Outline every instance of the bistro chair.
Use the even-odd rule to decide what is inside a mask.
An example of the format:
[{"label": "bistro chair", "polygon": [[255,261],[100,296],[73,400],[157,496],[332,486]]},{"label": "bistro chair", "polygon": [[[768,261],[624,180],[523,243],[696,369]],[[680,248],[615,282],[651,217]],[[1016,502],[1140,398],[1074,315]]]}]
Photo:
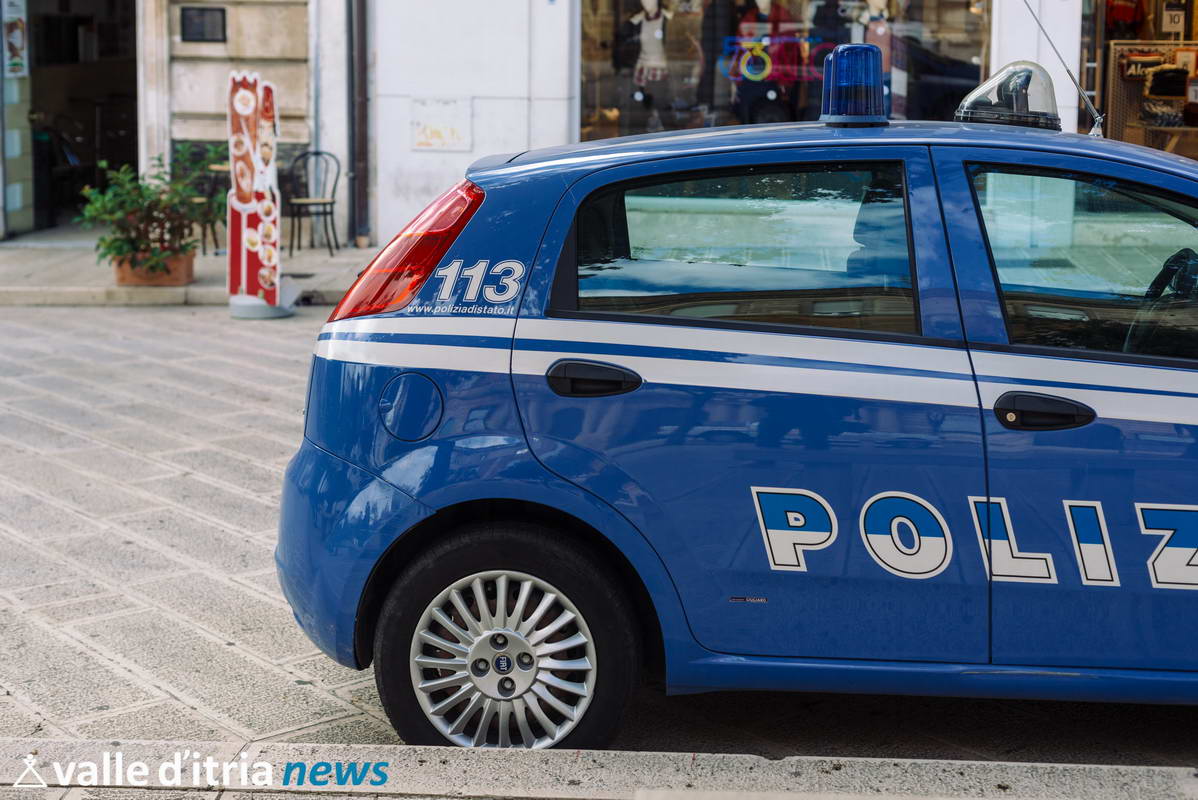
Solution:
[{"label": "bistro chair", "polygon": [[310,247],[315,248],[315,233],[316,219],[320,217],[330,256],[335,255],[335,250],[340,248],[333,222],[336,190],[340,175],[340,163],[333,154],[323,151],[307,151],[296,156],[289,167],[289,196],[286,202],[286,216],[290,219],[289,256],[293,253],[298,239],[302,250],[302,219],[307,218],[312,220],[309,227]]}]

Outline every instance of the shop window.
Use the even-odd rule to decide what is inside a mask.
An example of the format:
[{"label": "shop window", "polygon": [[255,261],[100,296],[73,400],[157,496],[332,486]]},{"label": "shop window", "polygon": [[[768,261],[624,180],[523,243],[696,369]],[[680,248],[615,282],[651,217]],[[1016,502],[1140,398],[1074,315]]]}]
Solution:
[{"label": "shop window", "polygon": [[226,42],[226,21],[224,8],[185,7],[181,11],[181,37],[183,42]]},{"label": "shop window", "polygon": [[571,296],[578,311],[645,315],[697,324],[705,319],[769,325],[795,325],[914,334],[919,331],[913,291],[901,163],[819,165],[788,171],[743,171],[610,188],[590,196],[579,209],[576,226],[577,290]]},{"label": "shop window", "polygon": [[960,100],[979,83],[983,44],[989,33],[980,0],[702,0],[582,0],[582,140],[662,130],[816,119],[819,115],[824,57],[839,43],[870,42],[882,48],[888,113],[894,119],[951,119]]},{"label": "shop window", "polygon": [[1144,187],[1079,174],[974,166],[972,179],[993,263],[1001,289],[1011,343],[1163,357],[1198,358],[1198,206]]}]

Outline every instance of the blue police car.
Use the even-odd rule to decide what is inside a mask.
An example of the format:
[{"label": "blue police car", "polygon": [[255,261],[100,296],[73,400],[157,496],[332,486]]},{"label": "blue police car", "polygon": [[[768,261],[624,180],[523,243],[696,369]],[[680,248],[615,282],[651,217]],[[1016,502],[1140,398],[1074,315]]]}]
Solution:
[{"label": "blue police car", "polygon": [[758,689],[1198,703],[1198,163],[1153,150],[1060,132],[1050,87],[1037,66],[1017,63],[966,99],[959,123],[886,123],[871,46],[846,46],[831,57],[823,122],[672,132],[485,158],[416,218],[377,256],[333,313],[315,345],[303,442],[287,471],[277,558],[283,587],[301,626],[319,647],[346,667],[374,666],[383,705],[408,743],[511,747],[599,747],[613,735],[632,688],[647,675],[673,693]]}]

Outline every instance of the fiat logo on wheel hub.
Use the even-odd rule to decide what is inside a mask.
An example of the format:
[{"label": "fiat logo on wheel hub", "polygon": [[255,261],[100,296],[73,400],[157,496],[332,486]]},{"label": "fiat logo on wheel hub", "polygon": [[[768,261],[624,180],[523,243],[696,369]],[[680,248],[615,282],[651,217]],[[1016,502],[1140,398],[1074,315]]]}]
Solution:
[{"label": "fiat logo on wheel hub", "polygon": [[501,674],[506,674],[512,671],[513,665],[513,659],[508,655],[498,655],[494,661],[494,667],[496,671]]}]

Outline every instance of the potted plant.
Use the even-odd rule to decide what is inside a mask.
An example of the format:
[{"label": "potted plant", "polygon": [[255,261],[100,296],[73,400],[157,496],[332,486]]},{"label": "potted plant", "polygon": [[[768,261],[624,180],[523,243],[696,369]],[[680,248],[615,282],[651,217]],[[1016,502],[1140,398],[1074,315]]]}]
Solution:
[{"label": "potted plant", "polygon": [[196,222],[200,225],[201,249],[205,247],[206,231],[210,232],[215,247],[217,247],[217,228],[227,224],[226,196],[228,189],[228,173],[213,173],[212,165],[229,165],[228,143],[180,142],[175,145],[171,162],[173,173],[187,182],[198,195],[194,200],[197,213]]},{"label": "potted plant", "polygon": [[150,173],[142,178],[129,164],[107,172],[107,185],[103,190],[86,186],[82,193],[86,201],[79,220],[86,226],[104,225],[109,231],[97,240],[98,261],[106,258],[113,264],[117,286],[182,286],[194,281],[194,261],[197,242],[192,233],[200,211],[193,199],[199,195],[186,179],[170,177],[159,157]]}]

